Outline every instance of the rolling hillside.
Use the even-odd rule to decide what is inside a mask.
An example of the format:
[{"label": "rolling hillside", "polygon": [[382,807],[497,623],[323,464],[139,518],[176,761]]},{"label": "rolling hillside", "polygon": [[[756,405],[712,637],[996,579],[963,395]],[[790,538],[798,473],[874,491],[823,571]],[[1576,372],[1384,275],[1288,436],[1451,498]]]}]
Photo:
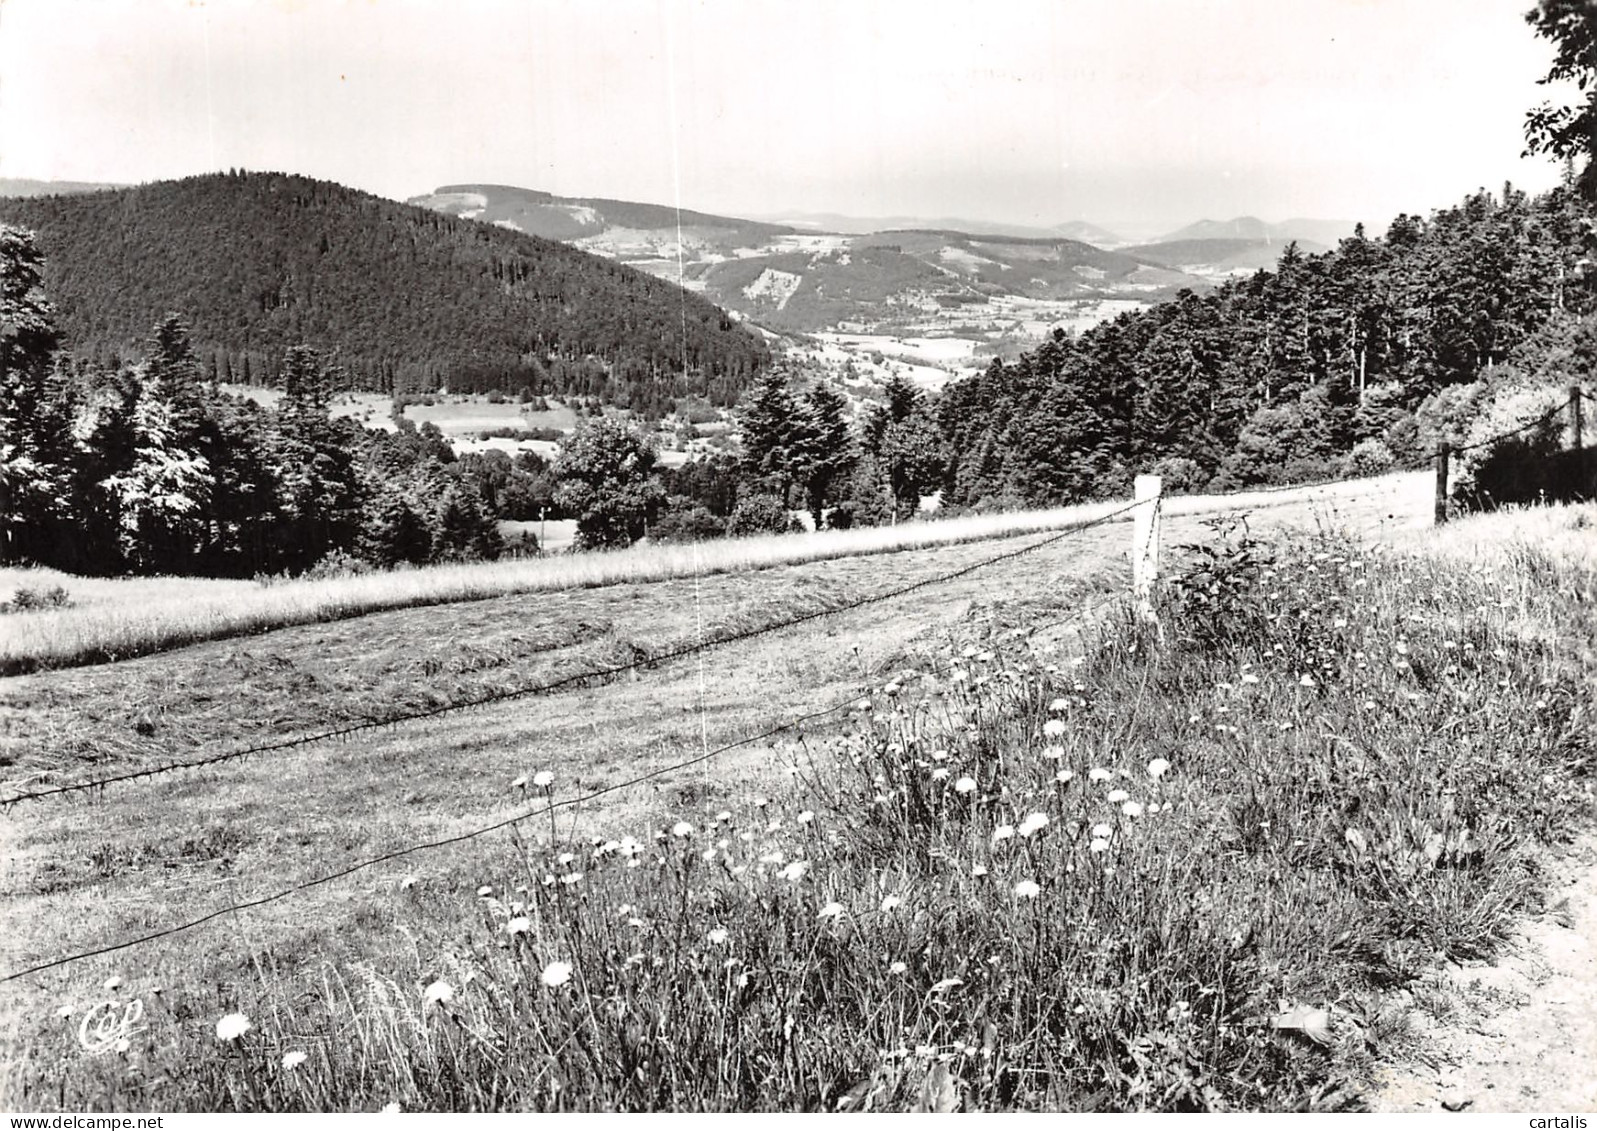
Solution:
[{"label": "rolling hillside", "polygon": [[561,243],[396,203],[332,183],[275,173],[219,174],[90,194],[0,200],[0,221],[33,229],[48,260],[47,286],[72,349],[82,355],[114,356],[137,348],[164,312],[175,309],[191,321],[194,340],[222,380],[262,380],[289,344],[304,342],[337,355],[357,386],[386,390],[437,387],[574,392],[623,400],[642,385],[669,394],[692,392],[728,404],[769,357],[765,345],[716,307],[663,281]]}]

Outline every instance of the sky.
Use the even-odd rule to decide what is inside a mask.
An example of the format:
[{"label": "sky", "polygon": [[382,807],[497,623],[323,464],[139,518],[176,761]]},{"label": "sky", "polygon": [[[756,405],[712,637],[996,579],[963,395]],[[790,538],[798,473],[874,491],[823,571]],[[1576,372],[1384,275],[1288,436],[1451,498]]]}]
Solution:
[{"label": "sky", "polygon": [[133,183],[231,168],[301,172],[400,200],[450,183],[501,183],[565,194],[638,200],[730,214],[955,217],[1042,226],[1083,218],[1136,234],[1236,215],[1362,220],[1378,231],[1398,211],[1424,213],[1506,180],[1536,191],[1557,183],[1556,167],[1522,156],[1524,112],[1548,95],[1538,84],[1553,52],[1522,20],[1531,0],[344,0],[0,0],[0,176]]}]

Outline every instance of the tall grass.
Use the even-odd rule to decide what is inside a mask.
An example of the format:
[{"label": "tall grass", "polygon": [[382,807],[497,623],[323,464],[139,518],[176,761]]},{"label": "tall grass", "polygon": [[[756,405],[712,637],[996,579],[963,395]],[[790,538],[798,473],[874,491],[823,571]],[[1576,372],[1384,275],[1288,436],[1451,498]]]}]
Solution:
[{"label": "tall grass", "polygon": [[[805,534],[731,539],[691,545],[641,545],[620,552],[573,554],[529,560],[454,565],[260,586],[248,582],[183,579],[83,580],[50,571],[0,570],[0,595],[24,585],[61,584],[71,593],[75,607],[7,616],[0,623],[0,676],[133,657],[198,642],[358,616],[373,612],[537,592],[689,577],[853,556],[882,554],[1046,531],[1099,517],[1126,504],[1112,501],[1048,510],[968,516],[942,521]],[[1399,475],[1359,484],[1333,484],[1289,494],[1179,498],[1166,502],[1168,515],[1201,514],[1234,506],[1285,505],[1307,498],[1330,500],[1379,494],[1407,499],[1421,479]]]},{"label": "tall grass", "polygon": [[[402,969],[265,952],[244,980],[118,990],[151,1004],[128,1047],[92,1056],[75,1046],[70,1017],[26,1052],[11,1080],[22,1106],[238,1109],[884,1110],[1011,1109],[1268,1110],[1354,1107],[1370,1057],[1405,1046],[1408,1017],[1385,997],[1440,960],[1490,956],[1537,891],[1536,848],[1569,835],[1593,764],[1587,673],[1548,640],[1592,632],[1557,588],[1522,589],[1507,603],[1493,573],[1326,540],[1271,549],[1236,537],[1190,560],[1162,606],[1164,644],[1132,619],[1107,623],[1089,656],[1035,655],[1008,638],[951,641],[940,669],[898,670],[859,705],[847,733],[791,743],[792,791],[725,810],[662,812],[658,825],[568,844],[555,826],[529,820],[501,874],[449,900],[402,887],[395,913],[416,954]],[[215,1023],[240,1011],[252,1025],[240,1038],[219,1040]],[[105,995],[85,984],[77,1010]]]}]

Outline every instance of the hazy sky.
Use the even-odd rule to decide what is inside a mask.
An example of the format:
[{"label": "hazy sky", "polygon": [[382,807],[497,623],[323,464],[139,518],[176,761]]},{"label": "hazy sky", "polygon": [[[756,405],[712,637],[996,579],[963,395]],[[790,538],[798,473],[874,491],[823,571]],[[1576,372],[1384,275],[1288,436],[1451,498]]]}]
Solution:
[{"label": "hazy sky", "polygon": [[451,182],[498,182],[557,192],[671,203],[730,214],[830,211],[859,215],[955,216],[1045,225],[1076,218],[1149,229],[1242,214],[1363,219],[1378,228],[1398,211],[1427,211],[1508,179],[1537,190],[1557,181],[1547,162],[1521,160],[1523,113],[1546,94],[1536,84],[1552,54],[1521,17],[1533,0],[435,0],[0,0],[0,176],[138,182],[231,167],[296,171],[400,199]]}]

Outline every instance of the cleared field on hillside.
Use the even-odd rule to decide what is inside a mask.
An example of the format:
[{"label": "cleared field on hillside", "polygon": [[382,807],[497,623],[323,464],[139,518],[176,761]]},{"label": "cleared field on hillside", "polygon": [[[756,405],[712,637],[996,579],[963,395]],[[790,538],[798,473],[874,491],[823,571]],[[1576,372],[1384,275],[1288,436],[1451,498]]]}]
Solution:
[{"label": "cleared field on hillside", "polygon": [[[1103,516],[1126,505],[1119,502],[809,534],[731,539],[693,545],[641,545],[615,553],[568,555],[276,584],[251,591],[235,581],[216,582],[215,596],[208,595],[203,583],[177,582],[163,595],[158,584],[71,578],[53,571],[0,569],[0,592],[61,585],[71,593],[75,607],[10,615],[0,627],[0,674],[132,657],[206,640],[222,639],[294,625],[344,619],[383,610],[484,599],[504,595],[679,578],[994,538],[1053,529]],[[1430,484],[1424,472],[1284,491],[1170,498],[1164,505],[1167,516],[1198,515],[1239,508],[1326,507],[1363,529],[1426,521],[1424,506]],[[117,600],[118,585],[127,585],[128,600]]]}]

